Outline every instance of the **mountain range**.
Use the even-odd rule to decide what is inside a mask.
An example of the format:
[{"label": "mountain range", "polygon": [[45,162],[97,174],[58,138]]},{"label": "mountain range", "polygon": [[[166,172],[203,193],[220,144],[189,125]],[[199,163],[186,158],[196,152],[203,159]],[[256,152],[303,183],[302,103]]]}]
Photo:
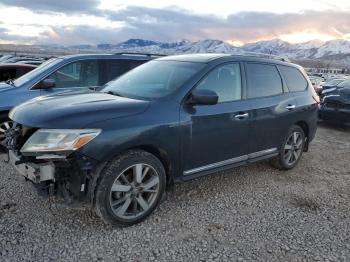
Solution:
[{"label": "mountain range", "polygon": [[191,53],[226,53],[239,54],[249,52],[271,54],[285,57],[306,67],[346,68],[350,70],[350,41],[344,40],[335,40],[324,42],[316,40],[303,43],[292,44],[278,39],[248,43],[242,46],[234,46],[225,41],[217,40],[202,40],[193,42],[188,40],[184,40],[168,42],[140,39],[130,39],[123,42],[114,44],[110,43],[103,43],[96,45],[77,45],[73,46],[45,45],[34,46],[28,45],[0,45],[0,52],[9,52],[52,55],[62,55],[76,53],[99,53],[103,52],[108,53],[131,52],[140,53],[172,54]]},{"label": "mountain range", "polygon": [[251,52],[255,52],[285,56],[293,59],[310,59],[326,57],[334,55],[346,54],[350,54],[350,41],[344,40],[334,40],[326,42],[315,40],[303,43],[293,44],[277,39],[265,41],[261,41],[254,43],[249,43],[239,47],[234,46],[226,42],[219,40],[203,40],[192,42],[185,40],[174,42],[163,42],[140,39],[130,39],[126,41],[115,45],[109,44],[102,44],[96,45],[97,49],[110,50],[125,50],[139,52],[149,52],[174,53],[200,53],[207,52],[228,53]]},{"label": "mountain range", "polygon": [[316,40],[303,43],[293,44],[277,39],[246,44],[240,47],[234,46],[224,41],[218,40],[202,40],[194,42],[184,40],[173,42],[164,42],[140,39],[130,39],[124,42],[116,44],[100,44],[95,47],[91,46],[90,47],[105,51],[126,52],[134,52],[157,53],[168,54],[191,53],[203,53],[207,52],[216,53],[231,53],[233,54],[247,52],[253,52],[283,56],[295,61],[305,60],[316,61],[326,61],[335,65],[350,67],[350,41],[344,40],[335,40],[324,42]]}]

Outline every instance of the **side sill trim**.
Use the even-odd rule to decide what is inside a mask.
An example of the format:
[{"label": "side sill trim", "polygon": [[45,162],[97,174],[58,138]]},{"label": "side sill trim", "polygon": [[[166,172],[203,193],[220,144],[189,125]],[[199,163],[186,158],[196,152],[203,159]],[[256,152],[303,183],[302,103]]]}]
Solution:
[{"label": "side sill trim", "polygon": [[211,164],[196,168],[190,170],[184,171],[184,175],[190,175],[195,173],[212,169],[219,167],[236,163],[248,160],[248,155],[244,155],[242,156],[226,160]]},{"label": "side sill trim", "polygon": [[277,152],[277,148],[270,148],[272,149],[268,149],[252,153],[248,154],[248,158],[251,159],[251,158],[255,158],[266,155],[271,154],[275,152]]},{"label": "side sill trim", "polygon": [[234,164],[252,159],[261,157],[267,155],[277,152],[277,148],[272,148],[270,149],[264,150],[237,157],[230,159],[214,163],[196,168],[189,170],[184,171],[184,173],[183,173],[185,176],[192,175],[192,174],[204,171],[209,171],[207,170],[213,169],[224,166]]}]

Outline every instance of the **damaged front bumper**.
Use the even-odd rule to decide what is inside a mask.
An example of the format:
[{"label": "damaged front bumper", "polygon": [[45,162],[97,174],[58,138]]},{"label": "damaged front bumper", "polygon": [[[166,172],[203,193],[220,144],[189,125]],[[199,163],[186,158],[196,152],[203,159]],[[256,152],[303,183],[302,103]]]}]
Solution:
[{"label": "damaged front bumper", "polygon": [[55,166],[54,164],[49,162],[47,163],[37,163],[39,164],[31,163],[24,163],[22,162],[20,157],[12,151],[9,151],[9,160],[10,162],[17,171],[27,179],[31,181],[36,184],[43,182],[50,181],[55,182]]},{"label": "damaged front bumper", "polygon": [[51,155],[36,157],[26,157],[13,150],[9,150],[9,160],[16,170],[27,180],[32,182],[40,195],[46,197],[53,196],[57,196],[63,199],[65,206],[72,207],[78,207],[91,205],[93,203],[94,191],[96,180],[96,172],[98,165],[97,161],[75,152],[66,157]]}]

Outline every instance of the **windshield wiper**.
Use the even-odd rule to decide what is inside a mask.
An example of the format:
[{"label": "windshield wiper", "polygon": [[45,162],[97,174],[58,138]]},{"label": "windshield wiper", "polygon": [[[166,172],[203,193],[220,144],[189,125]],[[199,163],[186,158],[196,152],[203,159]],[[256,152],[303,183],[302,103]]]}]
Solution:
[{"label": "windshield wiper", "polygon": [[112,91],[106,91],[108,92],[104,92],[104,93],[116,96],[123,97],[125,97],[119,93]]},{"label": "windshield wiper", "polygon": [[13,79],[7,79],[9,80],[5,81],[5,83],[11,85],[11,86],[16,87],[14,83]]}]

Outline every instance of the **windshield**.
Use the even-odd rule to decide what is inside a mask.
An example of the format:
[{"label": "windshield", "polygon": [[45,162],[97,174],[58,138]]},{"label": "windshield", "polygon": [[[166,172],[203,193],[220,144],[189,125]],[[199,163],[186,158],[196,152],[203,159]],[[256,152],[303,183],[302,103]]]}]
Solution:
[{"label": "windshield", "polygon": [[109,92],[126,97],[150,99],[154,99],[167,96],[175,91],[180,87],[188,80],[203,68],[205,64],[188,62],[172,61],[158,61],[154,60],[139,66],[106,85],[102,90],[102,92]]},{"label": "windshield", "polygon": [[54,64],[62,60],[58,58],[52,58],[43,63],[39,66],[33,70],[25,74],[14,81],[14,85],[17,86],[19,86],[30,80],[37,75],[41,74],[41,73]]},{"label": "windshield", "polygon": [[350,80],[347,80],[342,82],[337,86],[340,87],[350,87]]}]

